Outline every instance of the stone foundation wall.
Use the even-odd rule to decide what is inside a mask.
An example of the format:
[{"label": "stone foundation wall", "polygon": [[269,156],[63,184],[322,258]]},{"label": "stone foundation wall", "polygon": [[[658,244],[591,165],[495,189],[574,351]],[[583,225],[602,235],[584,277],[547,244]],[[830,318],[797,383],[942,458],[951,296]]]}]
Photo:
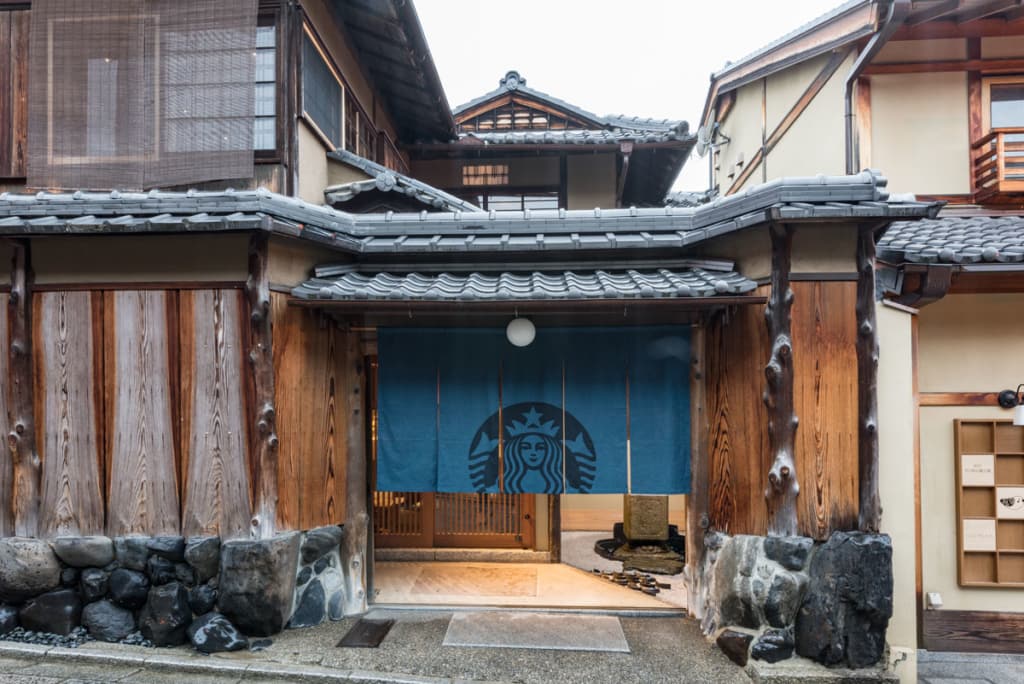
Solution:
[{"label": "stone foundation wall", "polygon": [[48,541],[18,537],[0,539],[0,636],[21,626],[23,632],[63,635],[85,632],[96,640],[171,646],[191,642],[200,650],[208,652],[246,648],[249,637],[271,636],[287,627],[307,627],[329,619],[341,619],[344,600],[340,552],[343,530],[337,525],[304,532],[290,532],[265,540],[221,540],[217,537],[135,536],[110,538],[105,536],[63,537]]},{"label": "stone foundation wall", "polygon": [[798,655],[826,665],[862,668],[877,664],[884,653],[886,628],[892,613],[892,550],[889,536],[837,531],[824,543],[801,537],[727,536],[712,532],[705,538],[704,594],[695,599],[702,602],[702,627],[737,664],[746,665],[749,657],[773,663]]}]

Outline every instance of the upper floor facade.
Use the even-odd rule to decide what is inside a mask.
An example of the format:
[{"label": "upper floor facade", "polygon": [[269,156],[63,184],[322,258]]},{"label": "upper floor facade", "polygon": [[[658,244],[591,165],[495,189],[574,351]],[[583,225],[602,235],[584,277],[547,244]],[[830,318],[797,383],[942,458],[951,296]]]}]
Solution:
[{"label": "upper floor facade", "polygon": [[967,204],[1024,205],[1024,9],[1018,1],[853,0],[714,74],[702,117],[700,152],[708,151],[710,182],[722,194],[731,194],[775,177],[852,172],[865,168],[883,169],[891,190]]}]

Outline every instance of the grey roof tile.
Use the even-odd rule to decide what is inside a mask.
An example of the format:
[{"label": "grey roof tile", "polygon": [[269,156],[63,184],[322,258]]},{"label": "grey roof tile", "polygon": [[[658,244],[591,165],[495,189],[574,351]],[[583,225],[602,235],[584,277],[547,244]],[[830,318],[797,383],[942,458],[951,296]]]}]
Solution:
[{"label": "grey roof tile", "polygon": [[893,223],[878,242],[877,253],[880,259],[890,262],[964,264],[987,263],[1024,263],[1024,216],[941,216],[937,218],[918,221],[900,221]]}]

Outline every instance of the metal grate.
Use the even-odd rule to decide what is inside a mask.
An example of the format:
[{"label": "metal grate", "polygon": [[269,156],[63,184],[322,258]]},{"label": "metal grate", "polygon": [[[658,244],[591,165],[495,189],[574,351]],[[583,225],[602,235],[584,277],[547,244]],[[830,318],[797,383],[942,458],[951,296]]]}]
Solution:
[{"label": "metal grate", "polygon": [[74,0],[35,0],[32,5],[28,184],[35,188],[138,189],[253,176],[254,85],[256,65],[256,0],[101,0],[85,3]]}]

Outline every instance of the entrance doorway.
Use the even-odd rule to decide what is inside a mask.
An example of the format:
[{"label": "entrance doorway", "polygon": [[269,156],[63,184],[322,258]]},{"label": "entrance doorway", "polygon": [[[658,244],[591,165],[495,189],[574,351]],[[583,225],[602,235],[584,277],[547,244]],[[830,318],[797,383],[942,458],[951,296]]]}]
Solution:
[{"label": "entrance doorway", "polygon": [[534,496],[523,494],[480,493],[464,494],[417,492],[378,492],[374,492],[374,523],[375,545],[380,548],[509,548],[532,549],[535,541]]}]

